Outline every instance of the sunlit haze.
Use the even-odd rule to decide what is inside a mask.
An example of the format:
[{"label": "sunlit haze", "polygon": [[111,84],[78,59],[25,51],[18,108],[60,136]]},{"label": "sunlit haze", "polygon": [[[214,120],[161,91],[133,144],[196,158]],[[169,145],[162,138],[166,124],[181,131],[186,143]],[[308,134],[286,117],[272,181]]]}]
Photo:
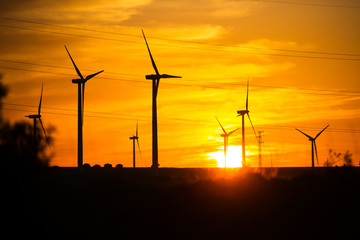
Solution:
[{"label": "sunlit haze", "polygon": [[[226,156],[226,167],[242,167],[241,161],[238,160],[242,158],[242,153],[241,151],[242,147],[240,146],[228,146],[228,148]],[[225,162],[224,151],[223,147],[218,150],[219,151],[208,153],[209,159],[214,159],[216,160],[219,167],[225,167]],[[246,156],[248,157],[255,154],[247,151],[246,152]]]}]

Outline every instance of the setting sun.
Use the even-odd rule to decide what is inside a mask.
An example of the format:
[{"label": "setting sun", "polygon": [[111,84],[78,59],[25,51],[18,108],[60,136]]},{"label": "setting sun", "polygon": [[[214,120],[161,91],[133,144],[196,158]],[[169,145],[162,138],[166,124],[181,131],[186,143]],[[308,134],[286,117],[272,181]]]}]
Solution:
[{"label": "setting sun", "polygon": [[[242,167],[241,161],[242,155],[242,148],[243,147],[239,146],[230,145],[228,147],[226,159],[226,167]],[[207,156],[209,156],[209,159],[214,159],[218,162],[218,167],[225,167],[225,159],[224,154],[223,147],[218,149],[220,150],[219,151],[208,153]],[[248,152],[246,149],[246,156],[251,155],[255,154],[254,153]]]}]

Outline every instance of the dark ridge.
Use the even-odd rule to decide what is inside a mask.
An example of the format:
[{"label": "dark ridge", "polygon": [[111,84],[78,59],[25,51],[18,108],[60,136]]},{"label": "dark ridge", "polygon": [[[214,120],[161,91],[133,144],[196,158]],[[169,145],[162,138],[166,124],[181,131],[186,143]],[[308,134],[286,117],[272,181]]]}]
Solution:
[{"label": "dark ridge", "polygon": [[13,238],[34,236],[46,239],[68,238],[91,239],[255,239],[261,238],[278,239],[323,239],[327,237],[349,239],[357,234],[359,203],[360,168],[257,168],[235,169],[205,168],[193,169],[161,168],[157,170],[141,168],[140,169],[108,167],[89,167],[84,169],[52,167],[37,172],[19,175],[15,172],[3,171],[2,184],[4,232]]}]

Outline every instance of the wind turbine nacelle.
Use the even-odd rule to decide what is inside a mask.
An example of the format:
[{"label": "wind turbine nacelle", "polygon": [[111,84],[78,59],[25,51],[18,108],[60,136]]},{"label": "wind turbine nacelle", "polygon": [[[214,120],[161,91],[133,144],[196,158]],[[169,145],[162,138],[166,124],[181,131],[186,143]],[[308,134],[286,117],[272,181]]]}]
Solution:
[{"label": "wind turbine nacelle", "polygon": [[147,79],[151,79],[152,80],[161,78],[161,76],[159,75],[152,74],[150,75],[146,75],[145,78]]},{"label": "wind turbine nacelle", "polygon": [[236,114],[239,114],[240,117],[240,115],[244,115],[250,112],[247,110],[240,110],[236,112],[238,113]]},{"label": "wind turbine nacelle", "polygon": [[72,83],[77,83],[77,84],[86,82],[82,79],[74,79],[73,78]]},{"label": "wind turbine nacelle", "polygon": [[29,118],[31,119],[38,118],[39,118],[42,116],[40,115],[27,115],[29,116],[24,116]]}]

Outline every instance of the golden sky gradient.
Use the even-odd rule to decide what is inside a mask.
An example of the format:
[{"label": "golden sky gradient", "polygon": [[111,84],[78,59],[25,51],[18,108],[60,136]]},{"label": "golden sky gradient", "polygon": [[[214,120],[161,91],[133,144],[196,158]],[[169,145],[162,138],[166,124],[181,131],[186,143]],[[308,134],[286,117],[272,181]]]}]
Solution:
[{"label": "golden sky gradient", "polygon": [[[151,82],[145,79],[145,75],[154,73],[141,32],[143,28],[160,73],[180,75],[183,79],[161,79],[158,97],[159,167],[216,167],[219,163],[211,157],[223,149],[222,131],[215,119],[216,115],[226,129],[234,129],[241,126],[241,119],[236,117],[236,111],[245,109],[246,81],[250,80],[249,104],[251,117],[256,131],[264,131],[262,151],[263,166],[311,166],[311,143],[295,127],[314,136],[329,123],[330,127],[317,139],[320,166],[326,161],[329,149],[344,153],[348,150],[352,153],[355,165],[359,160],[360,112],[360,30],[360,4],[356,1],[323,0],[253,1],[208,0],[192,1],[187,0],[177,1],[154,0],[134,1],[82,1],[76,0],[56,1],[35,0],[31,1],[1,1],[0,34],[1,49],[0,68],[4,83],[10,86],[10,94],[4,101],[4,116],[11,121],[25,120],[24,115],[36,112],[42,83],[44,83],[42,118],[45,127],[50,124],[56,127],[52,166],[77,166],[77,86],[70,81],[77,76],[63,45],[66,45],[84,76],[103,69],[104,72],[87,82],[85,94],[84,163],[97,164],[122,164],[126,167],[132,166],[132,143],[129,138],[134,134],[137,119],[139,123],[139,137],[143,159],[137,161],[137,166],[151,166]],[[258,166],[258,143],[246,119],[246,147],[249,165]],[[241,130],[228,137],[235,155],[241,144]]]}]

